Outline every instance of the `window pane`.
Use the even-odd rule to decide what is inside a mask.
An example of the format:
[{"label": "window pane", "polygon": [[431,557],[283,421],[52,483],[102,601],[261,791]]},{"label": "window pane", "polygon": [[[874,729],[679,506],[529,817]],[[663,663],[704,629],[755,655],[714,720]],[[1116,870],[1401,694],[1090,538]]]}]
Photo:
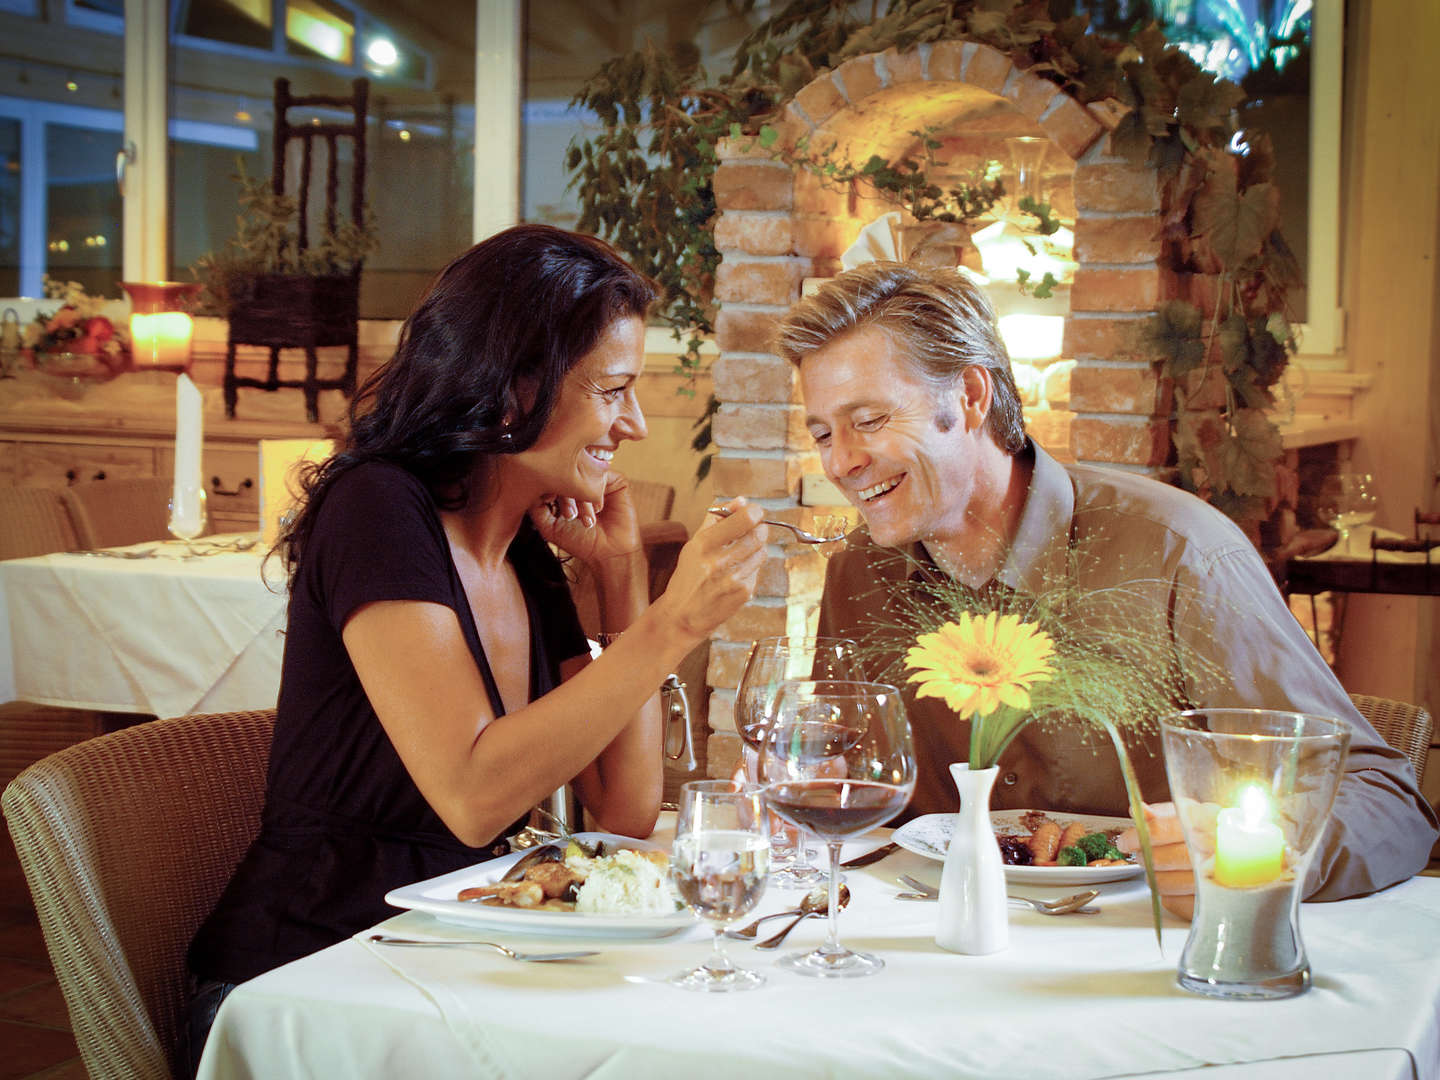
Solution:
[{"label": "window pane", "polygon": [[46,125],[45,139],[46,199],[46,259],[49,275],[56,280],[80,282],[91,296],[120,296],[122,248],[120,232],[121,200],[115,181],[115,157],[122,143],[119,131],[103,131],[52,123]]},{"label": "window pane", "polygon": [[17,120],[0,118],[0,297],[11,297],[19,295],[19,249],[20,146],[20,125]]},{"label": "window pane", "polygon": [[[435,273],[470,242],[474,107],[474,0],[418,5],[380,0],[354,11],[329,1],[287,0],[287,36],[294,39],[297,26],[330,27],[338,37],[317,33],[273,51],[267,29],[262,48],[241,48],[236,11],[249,13],[252,36],[264,28],[256,12],[269,10],[268,0],[257,5],[248,0],[196,0],[190,7],[184,34],[172,42],[172,275],[189,279],[189,268],[201,254],[222,249],[233,233],[238,189],[234,179],[240,160],[251,177],[271,177],[275,79],[288,78],[293,96],[350,97],[354,78],[370,79],[365,196],[375,215],[380,246],[366,261],[361,281],[361,315],[372,318],[399,318],[407,315]],[[348,110],[321,107],[290,111],[290,122],[348,118]],[[351,159],[348,139],[339,141],[343,206]],[[318,142],[313,188],[324,194],[324,144]],[[383,64],[365,56],[372,41],[382,38],[390,47],[373,50]],[[336,41],[344,62],[328,59]]]},{"label": "window pane", "polygon": [[186,35],[236,45],[268,50],[272,42],[273,18],[271,0],[193,0],[187,5],[181,31]]}]

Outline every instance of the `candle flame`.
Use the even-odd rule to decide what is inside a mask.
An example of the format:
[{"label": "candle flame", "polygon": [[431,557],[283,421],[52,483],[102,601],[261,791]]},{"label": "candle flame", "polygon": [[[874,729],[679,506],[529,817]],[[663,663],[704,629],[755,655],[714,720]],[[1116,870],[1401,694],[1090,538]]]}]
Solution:
[{"label": "candle flame", "polygon": [[1239,805],[1246,827],[1252,829],[1273,819],[1269,796],[1259,784],[1251,784],[1244,788],[1240,794]]}]

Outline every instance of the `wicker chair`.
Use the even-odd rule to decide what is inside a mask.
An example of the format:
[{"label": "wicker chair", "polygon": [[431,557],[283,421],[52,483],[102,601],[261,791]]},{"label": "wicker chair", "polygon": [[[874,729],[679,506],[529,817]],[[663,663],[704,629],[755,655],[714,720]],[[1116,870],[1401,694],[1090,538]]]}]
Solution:
[{"label": "wicker chair", "polygon": [[258,829],[274,716],[273,711],[186,716],[127,728],[60,751],[25,770],[4,790],[3,807],[31,892],[84,1064],[91,1078],[165,1078],[181,1074],[176,1047],[188,993],[185,954],[196,929],[211,910]]},{"label": "wicker chair", "polygon": [[23,558],[82,547],[79,531],[65,501],[65,489],[45,487],[0,487],[0,559]]},{"label": "wicker chair", "polygon": [[629,484],[630,495],[637,514],[637,521],[644,524],[670,518],[676,494],[674,486],[655,481],[631,480]]},{"label": "wicker chair", "polygon": [[83,546],[93,548],[121,546],[168,538],[168,504],[172,489],[172,481],[164,477],[114,479],[77,483],[63,490]]},{"label": "wicker chair", "polygon": [[1406,754],[1414,766],[1417,785],[1422,781],[1429,752],[1433,725],[1432,717],[1424,708],[1395,700],[1358,694],[1350,694],[1351,699],[1360,713],[1390,745]]}]

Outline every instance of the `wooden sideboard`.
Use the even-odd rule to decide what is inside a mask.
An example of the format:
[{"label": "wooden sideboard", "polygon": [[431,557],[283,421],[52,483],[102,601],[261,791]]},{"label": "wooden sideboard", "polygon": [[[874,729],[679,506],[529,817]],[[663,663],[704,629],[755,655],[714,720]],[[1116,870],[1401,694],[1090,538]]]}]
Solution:
[{"label": "wooden sideboard", "polygon": [[[60,486],[109,478],[167,476],[174,470],[174,381],[146,376],[124,376],[109,383],[61,393],[39,382],[0,380],[0,486]],[[202,387],[205,393],[203,465],[212,532],[252,531],[259,528],[258,441],[269,438],[321,439],[335,435],[333,425],[305,422],[295,394],[279,404],[296,412],[296,416],[225,420],[218,388]]]}]

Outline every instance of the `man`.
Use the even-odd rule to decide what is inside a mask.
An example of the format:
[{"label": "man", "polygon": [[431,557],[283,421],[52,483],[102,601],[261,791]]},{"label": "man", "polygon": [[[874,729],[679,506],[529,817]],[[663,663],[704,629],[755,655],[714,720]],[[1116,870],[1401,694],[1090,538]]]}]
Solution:
[{"label": "man", "polygon": [[[808,425],[828,476],[860,511],[865,524],[829,562],[820,616],[821,634],[868,638],[897,621],[896,586],[937,581],[989,595],[1036,595],[1062,581],[1088,602],[1087,619],[1125,647],[1132,661],[1163,686],[1175,708],[1227,705],[1282,708],[1341,718],[1354,729],[1345,774],[1330,823],[1304,889],[1309,899],[1337,899],[1376,890],[1406,879],[1424,867],[1438,831],[1435,812],[1420,794],[1409,762],[1368,726],[1286,607],[1260,557],[1241,530],[1216,509],[1177,488],[1125,471],[1061,465],[1025,436],[1023,414],[993,309],[980,289],[956,271],[874,262],[843,274],[791,310],[779,329],[780,352],[798,366]],[[1081,725],[1029,725],[1001,757],[993,806],[1124,815],[1128,806],[1115,752]],[[1188,917],[1195,885],[1166,786],[1158,735],[1151,726],[1131,733],[1131,756],[1148,802],[1161,890],[1167,907]],[[968,727],[941,700],[906,693],[919,760],[919,780],[909,813],[952,811],[956,803],[946,766],[968,758]],[[876,661],[876,671],[897,671],[894,656]]]}]

